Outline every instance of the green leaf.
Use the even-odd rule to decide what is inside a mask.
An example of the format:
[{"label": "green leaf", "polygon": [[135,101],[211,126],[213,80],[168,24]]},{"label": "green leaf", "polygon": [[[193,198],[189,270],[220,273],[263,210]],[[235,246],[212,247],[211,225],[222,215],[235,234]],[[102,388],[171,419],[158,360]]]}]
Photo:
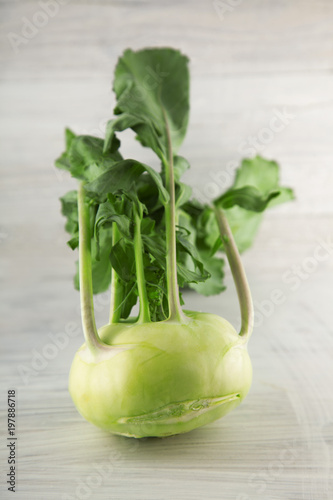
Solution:
[{"label": "green leaf", "polygon": [[66,231],[72,236],[76,236],[78,233],[79,224],[78,226],[78,210],[77,201],[78,197],[76,189],[71,191],[67,192],[64,196],[60,198],[61,206],[61,213],[65,216],[67,220],[65,226]]},{"label": "green leaf", "polygon": [[112,266],[115,270],[120,278],[127,283],[135,281],[135,262],[133,245],[126,244],[123,239],[118,242],[112,247],[110,255],[110,259]]},{"label": "green leaf", "polygon": [[151,254],[156,261],[160,268],[165,270],[166,254],[165,245],[164,245],[161,237],[156,233],[149,236],[145,234],[142,234],[142,240],[145,246],[146,252]]},{"label": "green leaf", "polygon": [[185,237],[177,231],[176,235],[177,239],[177,250],[181,250],[187,253],[191,257],[192,261],[195,266],[199,271],[203,281],[209,278],[209,274],[204,268],[204,266],[200,259],[199,253],[194,245]]},{"label": "green leaf", "polygon": [[269,203],[269,208],[289,201],[292,201],[296,198],[292,189],[287,187],[279,187],[279,194],[276,198],[272,199]]},{"label": "green leaf", "polygon": [[[236,206],[231,209],[226,211],[226,215],[230,226],[232,230],[235,241],[240,252],[243,252],[252,246],[255,237],[262,221],[263,213],[258,213],[245,210]],[[216,234],[218,234],[219,230],[215,219],[211,226],[216,225]]]},{"label": "green leaf", "polygon": [[179,182],[183,174],[190,168],[190,164],[189,163],[184,157],[180,156],[174,156],[174,176],[175,182]]},{"label": "green leaf", "polygon": [[142,175],[135,184],[136,192],[139,200],[146,206],[149,213],[152,213],[157,210],[162,208],[163,206],[161,202],[160,197],[159,191],[153,179],[148,175]]},{"label": "green leaf", "polygon": [[279,183],[279,165],[274,161],[270,161],[259,156],[257,156],[251,159],[243,159],[240,168],[237,169],[235,180],[233,186],[234,188],[238,188],[249,185],[255,187],[264,194],[276,189]]},{"label": "green leaf", "polygon": [[[225,211],[229,223],[239,251],[242,252],[251,246],[255,235],[260,225],[263,215],[262,213],[248,211],[237,206],[234,207]],[[216,219],[215,213],[210,209],[207,208],[202,216],[197,219],[198,228],[201,238],[201,243],[209,249],[213,256],[218,247],[220,247],[219,243],[220,233]],[[201,223],[204,219],[204,224]]]},{"label": "green leaf", "polygon": [[121,304],[121,318],[126,319],[128,318],[131,312],[133,307],[136,305],[138,298],[136,287],[136,283],[135,282],[131,282],[129,283],[123,283],[123,296],[124,298]]},{"label": "green leaf", "polygon": [[175,208],[177,209],[181,207],[188,202],[191,197],[192,193],[192,188],[189,186],[181,182],[178,182],[175,187],[175,195],[176,199],[175,204]]},{"label": "green leaf", "polygon": [[[94,237],[92,233],[91,246],[93,285],[93,293],[99,293],[105,291],[110,286],[111,268],[109,259],[109,255],[112,243],[112,234],[111,229],[104,229],[99,236],[98,242]],[[78,229],[78,219],[77,191],[70,191],[61,198],[62,212],[67,218],[65,228],[72,237],[67,243],[73,250],[77,248],[79,244]],[[79,289],[79,278],[78,269],[74,278],[75,289]],[[90,210],[91,214],[91,219],[94,220],[95,216],[96,206],[92,206]]]},{"label": "green leaf", "polygon": [[229,189],[226,193],[216,200],[215,199],[214,204],[223,208],[226,209],[232,208],[233,206],[237,205],[244,209],[256,212],[261,212],[266,209],[267,206],[272,199],[277,197],[281,193],[278,191],[272,191],[267,195],[263,195],[258,189],[253,186],[247,186],[237,189]]},{"label": "green leaf", "polygon": [[98,230],[103,226],[107,226],[111,227],[112,223],[115,222],[121,234],[128,239],[132,239],[131,228],[131,219],[127,215],[117,212],[115,206],[110,203],[110,201],[108,201],[99,205],[98,211],[96,216],[95,229]]},{"label": "green leaf", "polygon": [[209,296],[218,294],[225,290],[225,287],[223,283],[224,274],[223,270],[224,266],[224,260],[220,258],[214,257],[212,256],[210,251],[201,251],[200,256],[205,268],[209,274],[209,278],[203,282],[197,283],[190,283],[189,287],[199,293],[205,296]]},{"label": "green leaf", "polygon": [[72,176],[87,181],[92,181],[103,172],[107,170],[114,164],[122,159],[118,149],[120,143],[114,138],[113,143],[114,147],[109,149],[105,154],[103,150],[104,142],[102,139],[90,136],[78,136],[72,140],[68,154],[68,158],[70,163],[70,171]]},{"label": "green leaf", "polygon": [[65,136],[66,150],[55,162],[55,166],[60,169],[69,171],[71,167],[70,162],[68,157],[68,153],[71,146],[71,144],[73,140],[76,136],[71,130],[67,128],[65,131]]},{"label": "green leaf", "polygon": [[246,186],[253,186],[264,195],[268,195],[272,191],[279,190],[281,194],[272,201],[270,206],[292,200],[294,198],[293,191],[289,188],[284,188],[279,185],[279,166],[277,162],[268,160],[256,155],[253,159],[243,159],[241,166],[237,171],[235,181],[232,187],[236,189]]},{"label": "green leaf", "polygon": [[104,143],[104,152],[107,152],[112,149],[112,145],[114,141],[115,133],[117,131],[123,131],[129,128],[132,128],[142,123],[141,118],[126,113],[119,115],[117,118],[107,121],[106,132]]},{"label": "green leaf", "polygon": [[151,267],[145,267],[145,275],[147,287],[147,293],[149,300],[149,308],[150,316],[152,321],[164,321],[167,317],[167,306],[165,307],[163,302],[167,301],[167,293],[165,279],[165,273],[160,269]]},{"label": "green leaf", "polygon": [[221,249],[222,245],[222,239],[220,235],[219,235],[216,240],[215,243],[212,248],[210,254],[211,256],[215,255],[216,252],[220,249]]},{"label": "green leaf", "polygon": [[[136,133],[139,141],[145,146],[152,148],[160,158],[167,155],[168,142],[163,110],[165,111],[170,129],[173,152],[177,152],[185,136],[188,122],[189,110],[189,83],[188,58],[176,50],[168,48],[159,48],[155,49],[146,49],[135,52],[129,49],[125,51],[123,55],[119,60],[115,71],[114,88],[117,97],[116,114],[127,114],[121,119],[122,127],[126,121]],[[135,118],[140,119],[136,123]]]},{"label": "green leaf", "polygon": [[131,228],[131,219],[126,215],[118,211],[115,204],[112,204],[109,200],[99,206],[95,219],[95,237],[96,241],[97,249],[96,259],[99,260],[100,256],[100,232],[102,227],[107,228],[105,227],[112,228],[112,223],[116,223],[119,230],[122,235],[126,238],[130,240],[132,239]]},{"label": "green leaf", "polygon": [[[245,193],[251,194],[249,187],[255,188],[254,195],[251,202],[251,195],[248,200],[240,201],[240,206],[233,206],[225,211],[237,245],[240,252],[242,252],[251,246],[262,219],[262,213],[251,211],[255,208],[269,208],[283,202],[292,200],[294,196],[292,190],[279,185],[279,165],[274,161],[270,161],[258,156],[252,159],[245,159],[237,171],[235,181],[230,191],[241,193],[243,188]],[[206,243],[211,246],[213,245],[219,235],[219,231],[214,214],[210,214],[207,223],[207,232]],[[261,197],[261,202],[258,196],[258,192]]]},{"label": "green leaf", "polygon": [[144,235],[148,235],[152,233],[154,229],[155,225],[155,221],[149,218],[150,217],[146,217],[142,219],[141,224],[141,234]]},{"label": "green leaf", "polygon": [[145,172],[151,177],[155,184],[164,203],[169,200],[169,195],[163,184],[161,176],[152,168],[140,162],[130,159],[123,160],[115,164],[93,181],[85,185],[85,189],[89,196],[103,203],[109,193],[116,193],[119,191],[130,191],[134,183],[138,180],[141,175]]},{"label": "green leaf", "polygon": [[66,128],[65,131],[65,137],[66,151],[70,151],[69,150],[73,141],[76,137],[76,134],[68,128]]},{"label": "green leaf", "polygon": [[[200,222],[203,218],[204,213],[202,207],[199,217],[199,207],[196,203],[193,207],[192,201],[187,208],[194,211],[193,218],[183,210],[180,211],[179,218],[180,223],[189,233],[188,237],[192,245],[196,250],[195,258],[201,262],[205,272],[206,279],[196,282],[189,282],[188,286],[198,292],[206,296],[219,293],[225,289],[223,282],[224,273],[223,272],[224,260],[214,256],[211,248],[205,243],[206,232],[201,227]],[[193,260],[188,256],[183,262],[190,270],[195,270],[195,265]],[[213,214],[212,209],[206,209],[208,210]],[[205,214],[204,222],[207,220]]]},{"label": "green leaf", "polygon": [[[105,291],[109,288],[111,280],[111,272],[110,253],[112,245],[112,228],[103,228],[99,236],[99,243],[100,247],[98,247],[97,242],[94,237],[91,240],[91,247],[92,269],[93,293],[96,294],[101,293]],[[78,266],[77,268],[77,272],[74,279],[75,288],[79,291],[79,279]]]},{"label": "green leaf", "polygon": [[198,283],[206,280],[207,279],[202,273],[190,270],[188,267],[179,262],[177,262],[177,274],[179,285],[180,287],[184,287],[184,286],[189,284],[190,283]]},{"label": "green leaf", "polygon": [[75,250],[79,245],[79,236],[77,233],[77,235],[71,238],[67,243],[69,247],[73,250]]}]

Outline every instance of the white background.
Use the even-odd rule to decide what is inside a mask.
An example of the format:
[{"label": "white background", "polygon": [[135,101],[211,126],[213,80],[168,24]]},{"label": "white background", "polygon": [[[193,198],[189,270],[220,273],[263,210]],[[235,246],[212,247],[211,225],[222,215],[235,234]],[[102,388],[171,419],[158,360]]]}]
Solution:
[{"label": "white background", "polygon": [[[6,391],[14,386],[18,392],[18,461],[17,499],[47,499],[84,498],[126,500],[196,499],[257,500],[328,500],[333,497],[332,484],[333,403],[332,276],[333,169],[333,3],[329,0],[284,0],[168,1],[53,1],[46,2],[1,0],[1,160],[0,210],[2,373],[1,407],[6,405]],[[77,133],[103,134],[105,122],[112,116],[114,98],[111,89],[112,73],[118,57],[126,47],[136,48],[155,45],[178,47],[191,58],[191,116],[188,135],[181,152],[193,165],[186,177],[198,196],[215,195],[213,179],[222,179],[228,167],[241,159],[251,137],[259,140],[257,152],[280,163],[282,182],[294,188],[297,200],[267,213],[254,247],[243,256],[254,298],[258,322],[249,347],[254,369],[253,386],[244,404],[224,419],[192,433],[163,440],[135,441],[108,435],[80,419],[67,392],[67,379],[71,360],[82,339],[81,332],[70,338],[65,348],[56,348],[53,335],[64,332],[70,321],[79,325],[78,293],[71,288],[75,257],[68,248],[57,198],[76,185],[65,173],[55,171],[53,162],[63,149],[63,128],[68,125]],[[230,275],[227,271],[227,293],[205,300],[190,293],[185,297],[187,307],[219,313],[238,326],[239,320],[237,301]],[[133,142],[133,133],[123,135],[123,155],[133,156],[158,166],[151,153]],[[291,118],[279,132],[269,132],[275,112],[286,113]],[[107,321],[107,296],[96,301],[99,326]],[[273,304],[270,295],[278,288],[285,298],[281,305]],[[1,476],[1,498],[11,497]],[[6,451],[2,444],[1,459],[7,472]],[[36,351],[44,358],[36,370]],[[6,436],[5,416],[1,428]],[[54,352],[53,360],[43,355]]]}]

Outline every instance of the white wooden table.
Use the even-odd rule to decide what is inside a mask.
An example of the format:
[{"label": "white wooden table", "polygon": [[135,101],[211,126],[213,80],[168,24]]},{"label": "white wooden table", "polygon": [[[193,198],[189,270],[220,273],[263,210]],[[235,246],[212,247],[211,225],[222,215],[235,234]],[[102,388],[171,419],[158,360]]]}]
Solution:
[{"label": "white wooden table", "polygon": [[[329,500],[333,498],[332,472],[333,434],[333,346],[332,315],[333,163],[333,5],[331,0],[275,2],[257,0],[216,2],[86,1],[53,2],[54,14],[41,15],[42,7],[35,1],[9,2],[1,0],[1,56],[2,62],[0,139],[1,143],[0,230],[1,275],[1,410],[6,410],[7,390],[17,389],[17,494],[7,492],[6,412],[1,419],[1,498],[31,499],[198,500]],[[63,129],[66,125],[81,133],[102,134],[105,121],[111,116],[114,99],[110,90],[114,64],[125,47],[137,48],[150,45],[177,46],[192,58],[191,122],[182,153],[191,161],[192,169],[187,178],[199,196],[207,197],[231,163],[239,161],[254,136],[258,152],[281,163],[283,183],[295,187],[297,201],[268,213],[253,248],[243,256],[253,293],[258,322],[249,347],[254,369],[253,387],[243,404],[222,420],[187,434],[165,439],[135,440],[108,435],[82,420],[74,408],[67,391],[68,372],[74,353],[82,341],[81,333],[67,338],[68,345],[56,348],[54,337],[71,323],[79,324],[78,296],[71,284],[74,256],[67,247],[57,198],[76,184],[53,168],[53,161],[63,148]],[[205,300],[190,293],[185,296],[187,307],[219,313],[236,325],[240,324],[237,303],[230,275],[227,271],[228,290],[219,297]],[[157,165],[149,152],[132,143],[132,134],[124,134],[124,153]],[[286,125],[272,136],[268,130],[275,113],[287,113]],[[106,296],[96,301],[99,326],[107,320]],[[280,289],[285,301],[275,306],[269,297],[274,289]],[[37,31],[27,27],[29,21],[39,24]]]}]

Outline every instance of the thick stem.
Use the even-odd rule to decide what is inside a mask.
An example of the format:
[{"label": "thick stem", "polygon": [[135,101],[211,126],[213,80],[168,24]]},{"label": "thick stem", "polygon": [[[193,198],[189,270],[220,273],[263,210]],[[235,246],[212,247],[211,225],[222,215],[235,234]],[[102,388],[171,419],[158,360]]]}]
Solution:
[{"label": "thick stem", "polygon": [[169,321],[176,321],[182,323],[186,322],[186,317],[181,308],[179,297],[179,291],[177,277],[176,243],[176,225],[175,192],[172,145],[169,126],[165,110],[162,107],[165,124],[168,144],[168,158],[163,161],[165,169],[166,186],[170,199],[165,205],[166,242],[167,255],[166,258],[167,284],[168,293]]},{"label": "thick stem", "polygon": [[224,247],[232,273],[238,296],[241,313],[241,325],[240,336],[243,336],[246,341],[249,339],[253,329],[254,313],[252,299],[250,290],[243,265],[227,219],[222,209],[215,208],[216,217]]},{"label": "thick stem", "polygon": [[134,211],[135,226],[134,233],[134,245],[135,259],[136,271],[138,290],[140,305],[140,310],[138,319],[138,323],[150,322],[149,302],[147,294],[143,260],[143,249],[141,235],[141,219],[136,208],[135,205],[133,209]]},{"label": "thick stem", "polygon": [[79,232],[79,268],[80,290],[81,316],[84,335],[86,343],[91,352],[96,352],[102,345],[97,331],[94,314],[93,295],[92,276],[91,253],[90,211],[89,206],[85,201],[84,183],[82,181],[79,186],[78,195]]},{"label": "thick stem", "polygon": [[[112,267],[111,274],[111,287],[110,310],[110,324],[119,322],[121,315],[121,305],[123,298],[123,287],[119,277],[115,270]],[[120,238],[120,234],[116,223],[113,221],[112,232],[112,242],[114,246],[118,242]]]}]

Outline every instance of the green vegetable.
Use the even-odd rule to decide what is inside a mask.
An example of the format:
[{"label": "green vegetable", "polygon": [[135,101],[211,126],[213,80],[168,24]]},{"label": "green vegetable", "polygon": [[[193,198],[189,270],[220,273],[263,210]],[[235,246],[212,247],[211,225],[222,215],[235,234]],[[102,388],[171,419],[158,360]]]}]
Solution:
[{"label": "green vegetable", "polygon": [[[67,217],[66,230],[72,235],[68,243],[72,249],[79,248],[79,264],[74,284],[80,289],[82,320],[85,342],[75,356],[70,373],[69,390],[77,409],[88,421],[111,432],[133,437],[166,436],[189,431],[223,416],[239,404],[246,395],[251,385],[252,369],[246,346],[252,332],[253,310],[251,295],[238,251],[251,245],[263,212],[266,208],[293,198],[292,190],[278,186],[278,164],[257,157],[251,160],[244,160],[237,173],[234,185],[209,205],[202,205],[192,198],[191,188],[181,181],[181,176],[189,167],[187,160],[177,154],[185,136],[189,114],[189,84],[188,59],[176,50],[159,48],[136,51],[127,50],[119,60],[115,72],[114,89],[117,99],[114,118],[108,123],[105,140],[87,136],[78,136],[66,129],[66,150],[56,162],[56,166],[69,171],[79,182],[79,190],[67,193],[61,200],[63,214]],[[223,290],[223,251],[230,263],[239,299],[242,323],[239,335],[230,323],[216,315],[182,310],[183,300],[178,288],[189,287],[205,295],[217,294]],[[152,149],[162,163],[160,173],[135,159],[123,158],[119,150],[121,143],[115,134],[129,128],[133,130],[141,144]],[[110,322],[98,330],[94,319],[93,295],[109,288],[111,283]],[[129,315],[139,300],[139,313],[136,318]]]}]

